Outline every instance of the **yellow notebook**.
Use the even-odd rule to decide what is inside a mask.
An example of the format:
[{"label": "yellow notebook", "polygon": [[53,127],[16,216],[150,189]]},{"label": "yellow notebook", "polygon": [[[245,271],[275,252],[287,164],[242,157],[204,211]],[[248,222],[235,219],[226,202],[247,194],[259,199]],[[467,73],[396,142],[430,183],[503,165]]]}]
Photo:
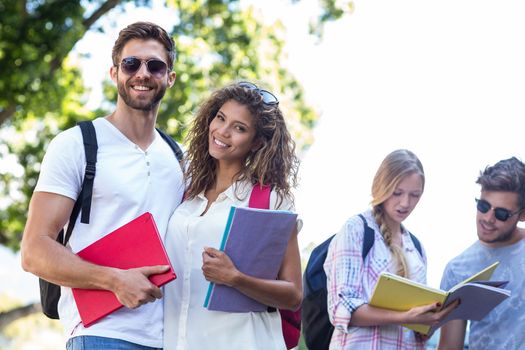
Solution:
[{"label": "yellow notebook", "polygon": [[[494,270],[500,262],[496,262],[451,288],[449,291],[444,291],[392,274],[386,272],[382,273],[376,285],[371,299],[369,305],[376,307],[398,311],[406,311],[414,307],[419,306],[426,305],[438,302],[444,306],[453,299],[447,300],[447,298],[460,288],[468,284],[468,288],[464,288],[463,293],[457,293],[462,295],[461,307],[456,308],[451,314],[460,309],[459,316],[464,317],[484,317],[484,314],[480,316],[480,313],[487,313],[494,307],[510,295],[509,291],[496,287],[507,283],[499,282],[484,284],[483,282],[473,283],[476,281],[486,281],[490,279]],[[491,304],[483,307],[475,305],[471,306],[463,302],[464,298],[469,296],[474,293],[483,294],[483,301],[490,299]],[[403,326],[424,334],[428,334],[431,330],[430,326],[418,324],[407,324]],[[458,318],[457,315],[449,315],[446,320]],[[432,331],[436,329],[445,322],[441,322],[440,325],[432,327]],[[477,308],[477,310],[470,310],[470,308]],[[470,316],[473,311],[476,315]],[[464,318],[467,319],[477,319],[475,318]],[[467,292],[472,294],[465,294]],[[490,309],[486,310],[488,306]]]}]

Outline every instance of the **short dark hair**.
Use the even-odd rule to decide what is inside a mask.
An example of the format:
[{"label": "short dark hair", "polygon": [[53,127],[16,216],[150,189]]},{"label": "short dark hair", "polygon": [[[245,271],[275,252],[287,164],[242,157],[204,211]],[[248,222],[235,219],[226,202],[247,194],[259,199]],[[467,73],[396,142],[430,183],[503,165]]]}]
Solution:
[{"label": "short dark hair", "polygon": [[515,157],[514,157],[497,162],[494,166],[487,166],[484,171],[481,172],[476,182],[481,185],[482,190],[491,191],[504,191],[518,193],[519,208],[521,209],[525,208],[525,164]]},{"label": "short dark hair", "polygon": [[168,57],[168,61],[167,63],[170,70],[172,70],[176,54],[174,41],[171,37],[162,27],[150,22],[136,22],[129,25],[120,31],[117,40],[116,40],[112,50],[112,58],[114,66],[118,66],[120,62],[122,50],[126,43],[133,39],[146,40],[152,39],[156,40],[164,46]]}]

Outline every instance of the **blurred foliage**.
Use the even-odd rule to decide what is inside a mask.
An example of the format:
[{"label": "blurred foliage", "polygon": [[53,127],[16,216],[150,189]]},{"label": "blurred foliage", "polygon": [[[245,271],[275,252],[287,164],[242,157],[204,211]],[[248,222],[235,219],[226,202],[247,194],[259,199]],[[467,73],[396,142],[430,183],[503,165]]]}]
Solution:
[{"label": "blurred foliage", "polygon": [[[320,12],[316,20],[310,23],[310,33],[317,36],[318,38],[322,38],[324,25],[328,22],[338,20],[346,14],[350,14],[354,11],[355,5],[353,1],[347,0],[318,0],[320,7]],[[295,0],[296,2],[301,0]]]},{"label": "blurred foliage", "polygon": [[239,1],[214,1],[206,0],[190,1],[168,0],[167,5],[176,9],[179,19],[171,30],[177,47],[178,57],[174,65],[174,70],[178,75],[174,87],[168,91],[159,111],[158,124],[178,139],[183,138],[197,106],[204,99],[215,89],[236,80],[248,80],[258,82],[277,95],[290,127],[300,150],[312,143],[312,129],[318,116],[305,103],[302,88],[291,74],[280,65],[284,58],[283,47],[284,27],[279,21],[269,28],[257,20],[258,14],[251,8],[241,9]]},{"label": "blurred foliage", "polygon": [[84,89],[79,70],[68,66],[67,61],[62,69],[58,71],[56,84],[59,89],[67,89],[68,93],[63,96],[56,110],[50,110],[43,112],[29,110],[23,119],[4,125],[0,139],[6,142],[4,148],[0,148],[0,157],[4,159],[11,155],[12,162],[16,161],[23,171],[15,171],[18,169],[0,169],[0,186],[0,196],[10,198],[10,204],[5,208],[0,208],[0,243],[16,250],[18,246],[25,222],[29,199],[36,184],[41,160],[51,138],[59,131],[74,125],[77,121],[93,117],[93,113],[85,109],[82,104]]},{"label": "blurred foliage", "polygon": [[[39,313],[18,319],[7,326],[0,334],[0,349],[20,350],[25,349],[31,349],[50,350],[60,348],[64,346],[65,341],[61,324],[57,321],[48,319],[43,314]],[[0,294],[0,313],[23,305],[22,303],[4,294]]]},{"label": "blurred foliage", "polygon": [[[85,0],[81,1],[65,0],[1,0],[0,5],[0,123],[2,127],[0,134],[0,160],[4,161],[0,168],[0,243],[17,251],[25,220],[29,198],[36,183],[40,162],[49,141],[57,132],[73,125],[79,120],[93,117],[93,113],[82,107],[85,91],[80,72],[67,58],[76,43],[83,37],[87,30],[94,29],[95,22],[106,13],[117,6],[131,0]],[[148,1],[135,1],[136,4],[147,4]]]},{"label": "blurred foliage", "polygon": [[[0,5],[0,72],[0,124],[22,122],[30,112],[40,117],[50,111],[59,111],[64,97],[70,92],[67,85],[57,83],[62,77],[64,61],[77,42],[83,37],[87,30],[92,29],[99,18],[116,6],[131,0],[45,0],[1,0]],[[134,1],[138,4],[147,4],[148,1]]]},{"label": "blurred foliage", "polygon": [[[0,0],[0,127],[0,234],[0,244],[18,251],[29,201],[37,179],[41,160],[51,138],[60,131],[73,125],[80,120],[91,119],[109,113],[116,98],[116,88],[109,82],[104,82],[104,94],[110,103],[104,102],[98,110],[90,111],[83,106],[87,99],[81,73],[76,65],[79,60],[71,51],[87,30],[105,31],[96,21],[111,10],[116,16],[125,15],[124,4],[130,2],[138,6],[148,5],[150,1],[110,0]],[[172,33],[176,43],[178,54],[174,69],[178,76],[174,87],[168,91],[159,111],[158,124],[177,139],[182,140],[198,104],[215,89],[235,80],[251,80],[274,92],[278,97],[299,151],[304,151],[313,141],[312,130],[318,116],[305,102],[303,89],[291,74],[280,65],[286,60],[283,50],[284,25],[278,22],[270,26],[262,24],[253,8],[242,7],[239,0],[166,0],[167,11],[175,12],[173,28],[164,28]]]}]

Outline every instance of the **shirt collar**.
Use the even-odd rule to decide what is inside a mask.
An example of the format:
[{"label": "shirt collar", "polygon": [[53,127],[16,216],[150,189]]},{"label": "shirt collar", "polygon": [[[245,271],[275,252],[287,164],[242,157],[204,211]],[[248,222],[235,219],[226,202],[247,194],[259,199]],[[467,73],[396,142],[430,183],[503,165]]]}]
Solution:
[{"label": "shirt collar", "polygon": [[[220,199],[221,195],[226,197],[235,202],[239,201],[243,201],[247,199],[251,192],[253,185],[248,181],[239,181],[234,183],[222,193],[218,195]],[[204,191],[196,195],[200,199],[206,201],[205,193]]]}]

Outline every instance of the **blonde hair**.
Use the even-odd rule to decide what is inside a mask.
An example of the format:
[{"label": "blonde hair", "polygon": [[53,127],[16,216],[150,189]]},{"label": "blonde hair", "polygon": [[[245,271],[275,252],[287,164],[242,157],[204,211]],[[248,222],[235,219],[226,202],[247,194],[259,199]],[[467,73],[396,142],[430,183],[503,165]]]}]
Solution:
[{"label": "blonde hair", "polygon": [[402,250],[399,246],[392,244],[392,238],[393,234],[386,224],[384,217],[385,215],[383,204],[394,192],[401,181],[406,177],[413,174],[420,174],[422,181],[424,190],[425,177],[423,167],[420,161],[415,154],[408,150],[402,149],[394,151],[387,155],[379,167],[375,175],[372,186],[372,201],[373,215],[380,229],[382,235],[386,244],[390,250],[397,265],[397,274],[404,277],[408,277],[408,267],[407,262]]}]

